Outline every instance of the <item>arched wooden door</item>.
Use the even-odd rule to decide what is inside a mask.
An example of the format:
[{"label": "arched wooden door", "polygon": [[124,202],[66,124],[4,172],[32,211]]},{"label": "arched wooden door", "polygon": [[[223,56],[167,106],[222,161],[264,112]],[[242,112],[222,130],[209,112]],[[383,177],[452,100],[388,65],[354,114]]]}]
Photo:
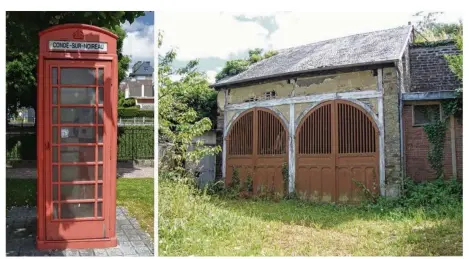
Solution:
[{"label": "arched wooden door", "polygon": [[355,202],[361,200],[363,196],[363,188],[358,186],[357,182],[364,184],[368,189],[374,192],[379,192],[379,176],[378,129],[370,116],[359,105],[343,100],[335,100],[322,103],[308,113],[299,124],[296,134],[296,191],[301,195],[317,201],[332,202]]},{"label": "arched wooden door", "polygon": [[230,185],[234,170],[238,170],[241,185],[245,185],[248,175],[251,175],[253,182],[252,192],[258,193],[262,188],[267,191],[272,191],[283,193],[283,179],[282,170],[283,164],[288,162],[287,132],[286,128],[278,116],[268,109],[258,108],[253,108],[241,114],[231,127],[227,136],[226,184]]}]

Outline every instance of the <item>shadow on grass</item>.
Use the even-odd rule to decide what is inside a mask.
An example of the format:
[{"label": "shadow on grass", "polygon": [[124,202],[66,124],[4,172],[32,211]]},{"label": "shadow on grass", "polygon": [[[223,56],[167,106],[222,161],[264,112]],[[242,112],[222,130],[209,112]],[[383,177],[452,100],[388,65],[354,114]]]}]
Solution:
[{"label": "shadow on grass", "polygon": [[439,225],[426,228],[412,230],[405,241],[411,246],[410,256],[462,256],[463,245],[462,242],[462,220],[460,225],[453,220],[442,221]]},{"label": "shadow on grass", "polygon": [[[277,202],[266,200],[238,200],[221,197],[214,197],[211,201],[214,205],[219,206],[243,216],[254,217],[266,221],[276,221],[292,225],[311,226],[316,228],[327,229],[333,228],[351,221],[358,220],[364,221],[385,220],[393,221],[398,220],[405,220],[417,218],[432,219],[457,219],[462,216],[462,207],[460,211],[460,215],[454,216],[459,210],[453,208],[453,212],[449,212],[443,208],[436,208],[432,210],[426,210],[422,208],[406,208],[398,207],[382,210],[378,208],[368,208],[363,205],[344,205],[322,204],[299,200],[282,200]],[[449,217],[448,214],[454,214]]]}]

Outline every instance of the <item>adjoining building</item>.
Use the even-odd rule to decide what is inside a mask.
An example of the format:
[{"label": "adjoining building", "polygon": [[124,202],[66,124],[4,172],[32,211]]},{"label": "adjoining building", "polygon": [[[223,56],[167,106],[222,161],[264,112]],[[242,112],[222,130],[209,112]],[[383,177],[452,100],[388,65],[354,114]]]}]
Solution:
[{"label": "adjoining building", "polygon": [[120,85],[121,89],[125,94],[125,98],[134,98],[136,102],[136,105],[142,109],[149,110],[154,110],[154,86],[153,75],[154,69],[151,65],[149,61],[139,61],[132,66],[132,71],[126,79],[122,81]]},{"label": "adjoining building", "polygon": [[[251,174],[255,191],[259,191],[262,187],[279,192],[284,191],[284,179],[288,180],[288,191],[313,200],[329,202],[353,202],[362,199],[363,187],[385,196],[394,197],[400,195],[404,178],[409,177],[418,181],[434,179],[436,175],[428,160],[429,143],[422,126],[442,117],[441,101],[455,98],[455,90],[463,83],[455,77],[448,67],[444,55],[459,53],[452,41],[429,45],[418,45],[413,43],[415,33],[411,25],[332,39],[282,50],[276,55],[251,65],[249,69],[239,74],[216,82],[213,86],[218,92],[218,144],[224,148],[218,159],[218,178],[225,178],[229,184],[235,169],[243,183]],[[462,119],[451,116],[446,135],[444,165],[446,177],[462,177]]]}]

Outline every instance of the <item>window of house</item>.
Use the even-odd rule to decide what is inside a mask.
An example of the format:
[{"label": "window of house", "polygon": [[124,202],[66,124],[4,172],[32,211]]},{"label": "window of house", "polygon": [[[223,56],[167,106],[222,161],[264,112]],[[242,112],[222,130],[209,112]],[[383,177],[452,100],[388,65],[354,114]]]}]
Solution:
[{"label": "window of house", "polygon": [[433,123],[439,120],[441,120],[441,109],[439,104],[432,104],[430,105],[414,105],[413,108],[413,122],[414,126],[421,126]]},{"label": "window of house", "polygon": [[276,97],[276,92],[274,91],[268,91],[270,92],[265,92],[264,95],[265,100],[275,99]]}]

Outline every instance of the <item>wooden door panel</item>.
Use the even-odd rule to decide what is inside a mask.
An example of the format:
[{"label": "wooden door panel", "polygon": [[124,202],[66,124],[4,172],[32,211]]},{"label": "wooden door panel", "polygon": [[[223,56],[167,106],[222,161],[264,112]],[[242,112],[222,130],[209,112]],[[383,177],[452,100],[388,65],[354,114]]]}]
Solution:
[{"label": "wooden door panel", "polygon": [[296,137],[296,164],[297,176],[296,181],[297,191],[305,194],[315,200],[326,202],[355,202],[363,199],[363,188],[357,186],[354,180],[358,181],[371,190],[378,185],[378,175],[373,172],[378,172],[378,130],[371,117],[360,107],[353,103],[343,100],[329,101],[320,104],[306,115],[298,125]]},{"label": "wooden door panel", "polygon": [[322,186],[321,201],[324,202],[331,202],[335,200],[336,192],[336,173],[334,169],[335,168],[325,167],[321,169],[321,176],[322,180],[321,182]]},{"label": "wooden door panel", "polygon": [[244,166],[240,173],[241,184],[245,183],[248,174],[251,174],[253,181],[253,189],[254,193],[258,193],[263,188],[267,191],[273,190],[277,192],[283,193],[283,173],[282,175],[283,164],[287,162],[287,133],[286,128],[276,114],[269,110],[259,108],[255,108],[242,113],[232,125],[226,138],[227,142],[226,183],[229,184],[232,178],[233,166],[237,167]]}]

